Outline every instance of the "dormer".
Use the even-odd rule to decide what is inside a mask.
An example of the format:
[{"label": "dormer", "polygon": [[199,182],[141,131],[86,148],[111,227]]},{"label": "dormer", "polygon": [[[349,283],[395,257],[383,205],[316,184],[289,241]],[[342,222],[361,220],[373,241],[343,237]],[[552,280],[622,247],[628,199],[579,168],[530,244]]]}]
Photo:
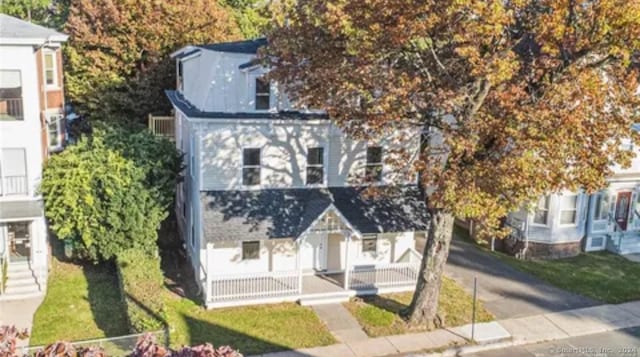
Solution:
[{"label": "dormer", "polygon": [[267,77],[268,71],[257,59],[257,49],[267,44],[265,39],[254,40],[185,47],[173,53],[172,58],[176,59],[176,89],[189,104],[204,112],[239,113],[273,113],[292,110],[289,101],[276,83],[268,81]]}]

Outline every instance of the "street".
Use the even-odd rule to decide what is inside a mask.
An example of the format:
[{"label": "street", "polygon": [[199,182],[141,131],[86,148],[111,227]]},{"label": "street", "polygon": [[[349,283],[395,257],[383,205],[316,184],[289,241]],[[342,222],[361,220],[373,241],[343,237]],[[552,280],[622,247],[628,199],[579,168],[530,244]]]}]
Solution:
[{"label": "street", "polygon": [[510,357],[521,356],[525,357],[530,356],[540,357],[545,356],[564,356],[568,357],[573,356],[580,356],[607,357],[611,356],[630,357],[636,357],[640,356],[640,327],[637,327],[628,329],[583,336],[548,342],[489,351],[465,356],[480,357]]}]

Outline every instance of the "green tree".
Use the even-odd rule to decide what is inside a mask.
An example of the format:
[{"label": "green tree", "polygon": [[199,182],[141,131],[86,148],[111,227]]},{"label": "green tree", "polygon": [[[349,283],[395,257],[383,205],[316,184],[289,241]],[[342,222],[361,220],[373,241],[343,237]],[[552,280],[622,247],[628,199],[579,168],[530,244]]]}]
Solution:
[{"label": "green tree", "polygon": [[68,12],[70,0],[4,0],[0,2],[0,12],[31,22],[47,27],[57,29],[61,29],[65,23]]},{"label": "green tree", "polygon": [[70,37],[66,50],[66,83],[67,95],[77,106],[79,111],[93,119],[119,118],[125,120],[145,121],[148,113],[166,113],[171,109],[163,91],[175,87],[175,63],[168,55],[183,46],[237,39],[241,36],[236,24],[225,7],[220,6],[216,1],[194,0],[170,0],[166,1],[144,0],[78,0],[71,5],[65,31]]},{"label": "green tree", "polygon": [[[95,128],[92,135],[84,137],[61,153],[52,157],[46,164],[41,186],[50,227],[59,239],[72,239],[85,248],[89,258],[94,260],[109,259],[128,249],[135,249],[152,255],[156,250],[157,231],[162,221],[167,215],[170,200],[175,189],[170,192],[165,191],[166,181],[151,181],[161,173],[168,175],[175,188],[176,172],[165,166],[168,161],[155,155],[168,154],[169,162],[178,155],[162,148],[164,139],[156,139],[149,133],[142,134],[118,128]],[[138,148],[122,149],[136,140],[140,140]],[[138,164],[144,160],[150,161],[145,165]],[[141,155],[141,158],[131,159],[133,155]],[[160,141],[155,142],[147,137]]]},{"label": "green tree", "polygon": [[269,17],[267,14],[267,2],[263,0],[221,0],[221,4],[225,5],[231,9],[241,32],[245,39],[256,38],[264,35],[264,32],[269,22]]},{"label": "green tree", "polygon": [[[272,59],[272,77],[283,83],[294,101],[312,107],[325,108],[334,120],[351,134],[365,138],[382,135],[398,126],[412,125],[429,129],[421,156],[410,169],[420,172],[422,185],[429,188],[428,204],[431,216],[429,232],[415,294],[407,316],[411,323],[439,324],[436,314],[442,273],[448,256],[454,216],[480,221],[485,235],[504,236],[508,230],[499,228],[500,219],[543,194],[565,189],[593,191],[602,188],[614,162],[629,166],[633,154],[620,144],[630,136],[635,144],[640,143],[637,133],[631,131],[640,102],[637,94],[639,71],[633,64],[633,56],[640,47],[640,2],[607,0],[403,0],[381,1],[359,0],[298,0],[276,16],[265,60]],[[400,160],[386,163],[402,168]]]}]

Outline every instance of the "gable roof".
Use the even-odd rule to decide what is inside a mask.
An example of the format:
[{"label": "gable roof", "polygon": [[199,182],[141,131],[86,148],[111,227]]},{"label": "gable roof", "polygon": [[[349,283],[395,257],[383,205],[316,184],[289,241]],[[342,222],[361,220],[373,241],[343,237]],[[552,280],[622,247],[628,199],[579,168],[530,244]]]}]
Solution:
[{"label": "gable roof", "polygon": [[259,48],[267,45],[267,38],[258,38],[256,39],[249,40],[230,42],[220,43],[200,45],[196,47],[198,47],[213,51],[233,53],[256,54]]},{"label": "gable roof", "polygon": [[310,227],[312,223],[332,205],[342,214],[352,227],[362,233],[372,233],[422,231],[427,230],[427,212],[424,198],[416,186],[379,187],[379,194],[371,198],[363,196],[364,187],[341,187],[306,189],[272,189],[244,191],[238,190],[201,192],[202,223],[204,242],[261,240],[287,238],[297,238]]},{"label": "gable roof", "polygon": [[206,119],[256,119],[279,120],[313,120],[315,119],[328,120],[329,116],[325,113],[313,112],[289,111],[267,112],[219,112],[203,111],[192,105],[180,92],[173,90],[165,90],[165,93],[173,106],[181,111],[189,118]]},{"label": "gable roof", "polygon": [[64,42],[67,40],[68,36],[52,29],[38,25],[4,14],[0,14],[0,44],[23,44],[36,45],[43,44],[47,42]]}]

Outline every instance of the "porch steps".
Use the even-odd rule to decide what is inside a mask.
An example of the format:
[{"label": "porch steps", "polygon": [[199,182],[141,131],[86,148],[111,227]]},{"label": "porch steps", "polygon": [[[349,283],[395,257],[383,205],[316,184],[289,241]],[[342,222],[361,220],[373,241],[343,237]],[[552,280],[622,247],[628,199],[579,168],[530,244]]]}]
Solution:
[{"label": "porch steps", "polygon": [[349,301],[349,298],[354,295],[348,291],[341,291],[343,292],[324,293],[320,294],[306,295],[302,297],[298,301],[300,305],[305,306],[316,305],[333,304],[345,302]]},{"label": "porch steps", "polygon": [[0,297],[0,300],[19,300],[39,296],[43,294],[43,292],[37,281],[33,272],[28,263],[13,263],[8,265],[7,270],[7,280],[4,292]]}]

